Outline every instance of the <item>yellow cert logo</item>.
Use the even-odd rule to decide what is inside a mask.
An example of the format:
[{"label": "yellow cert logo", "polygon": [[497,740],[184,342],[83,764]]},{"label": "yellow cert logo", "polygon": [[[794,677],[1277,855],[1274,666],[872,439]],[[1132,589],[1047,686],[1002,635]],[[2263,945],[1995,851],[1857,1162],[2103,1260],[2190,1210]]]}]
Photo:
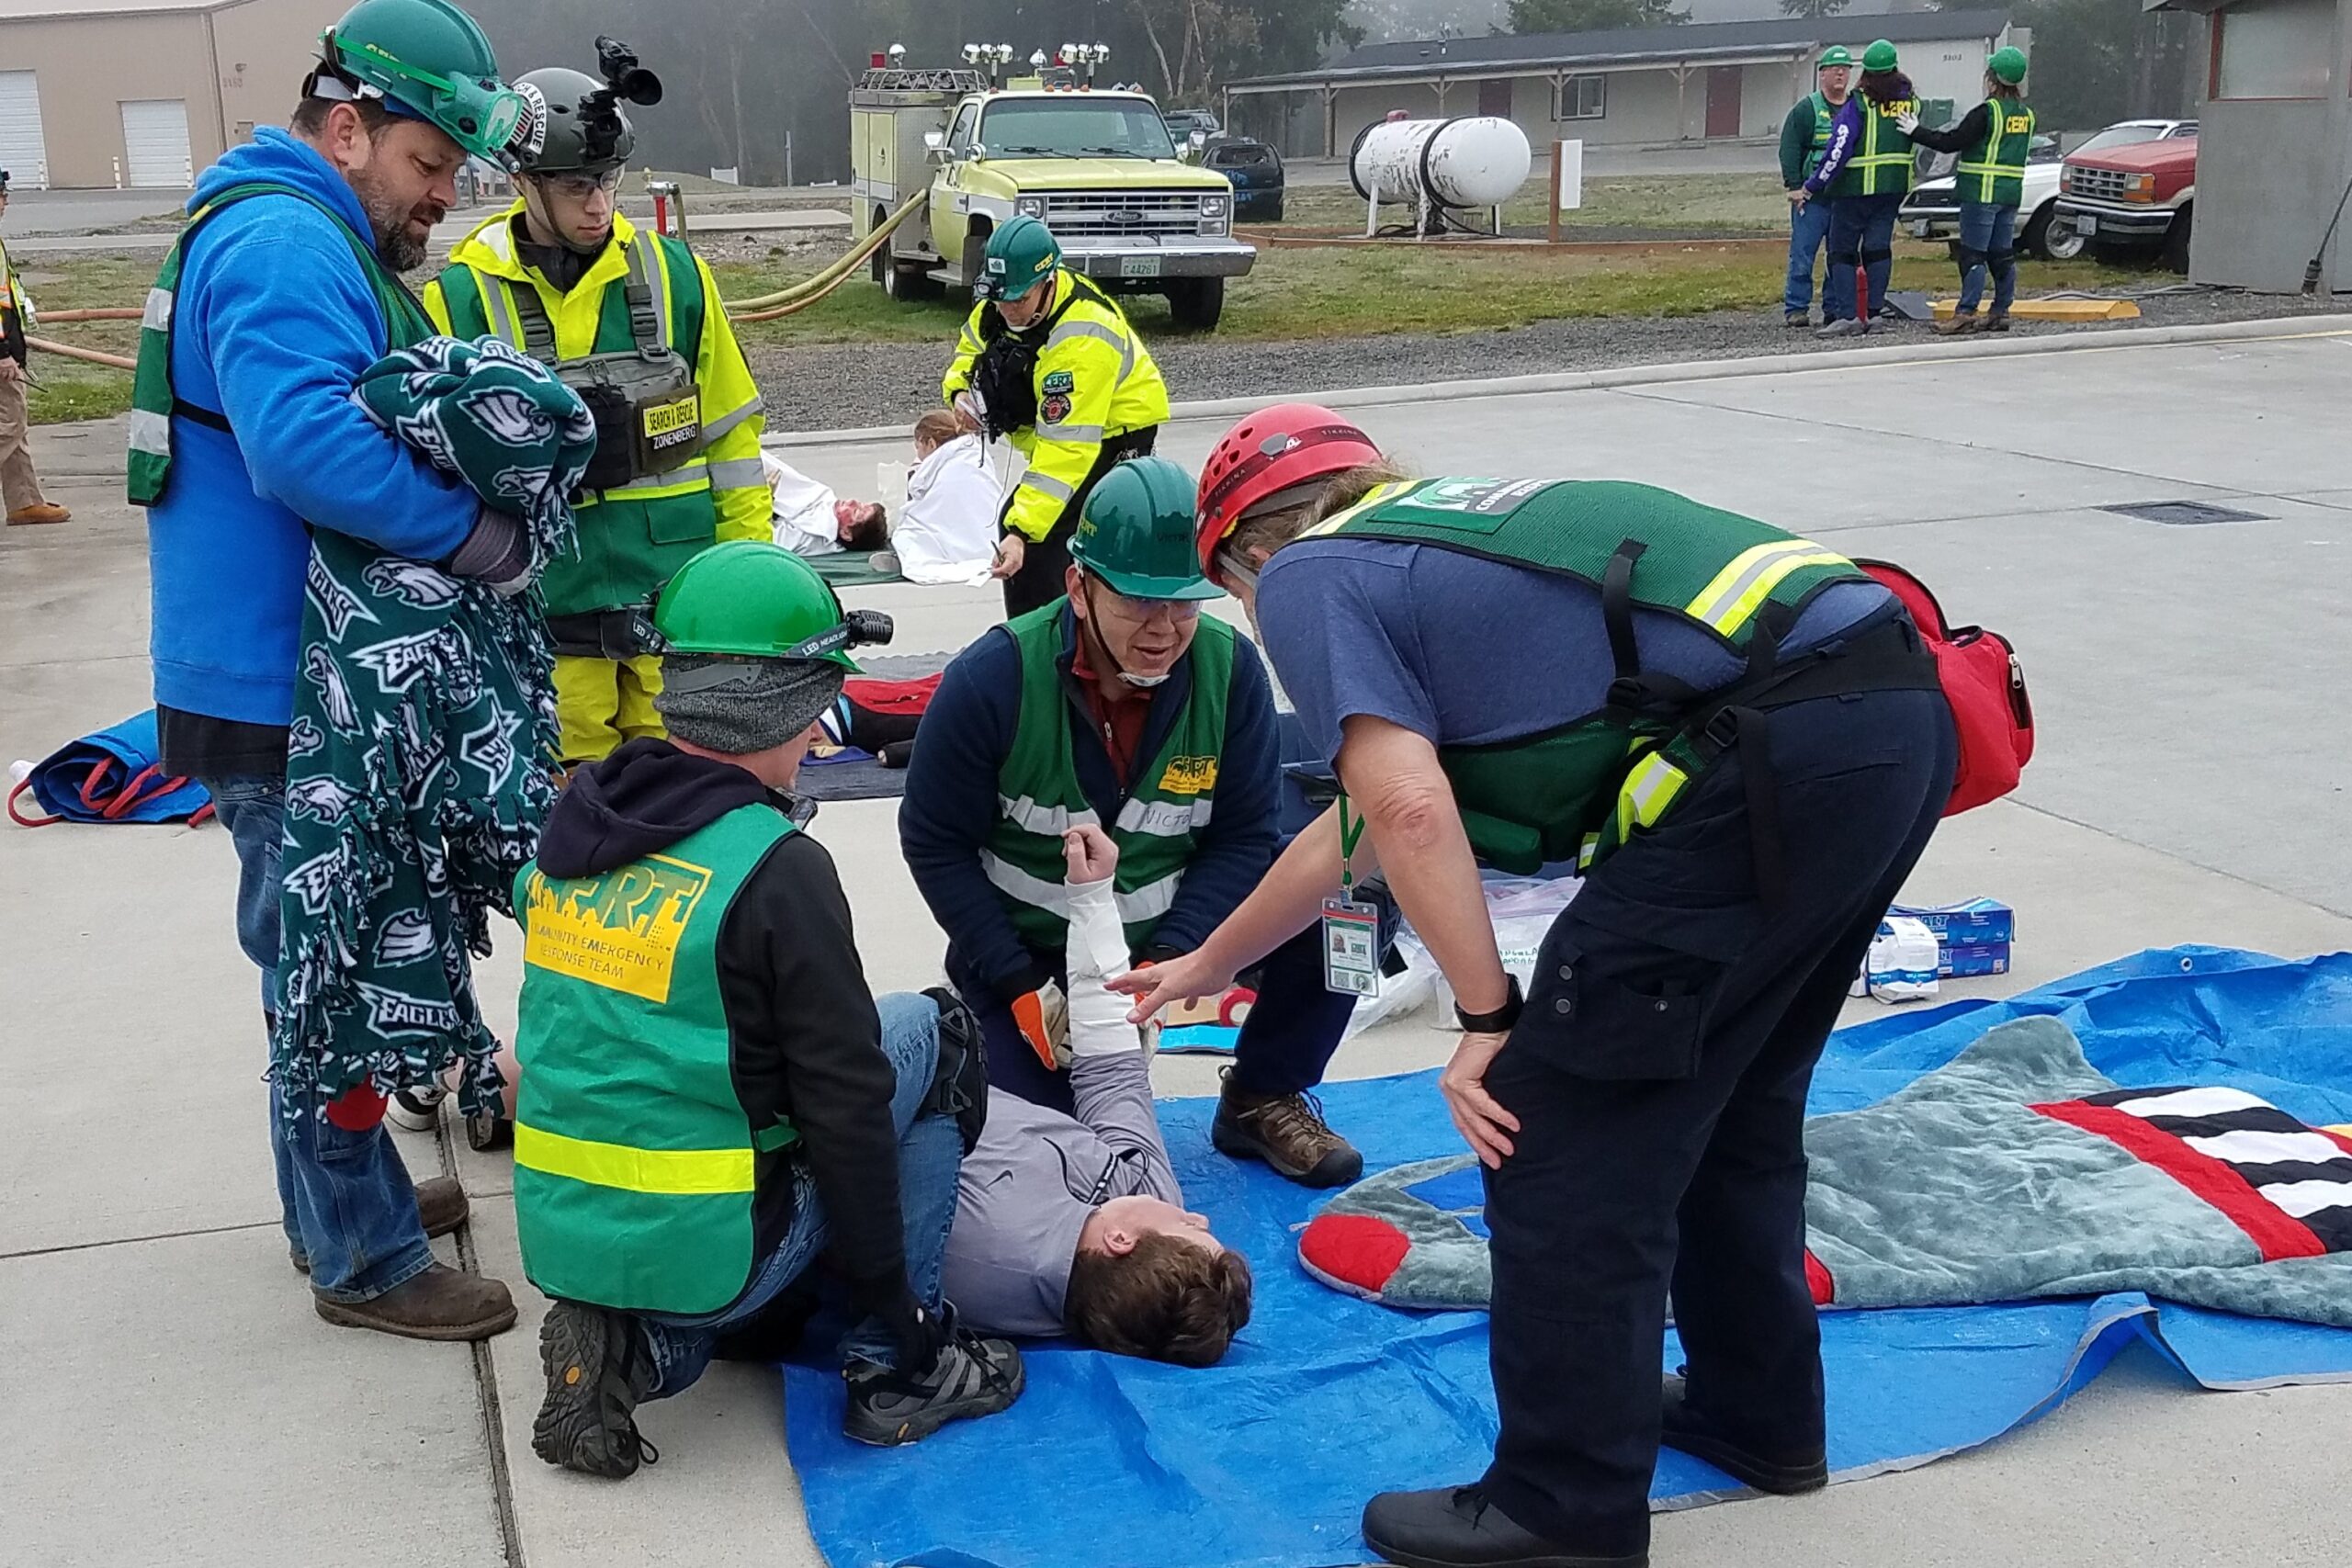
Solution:
[{"label": "yellow cert logo", "polygon": [[1216,781],[1218,761],[1216,756],[1179,757],[1172,758],[1159,784],[1160,792],[1174,795],[1197,795],[1213,791]]},{"label": "yellow cert logo", "polygon": [[655,855],[602,875],[558,883],[535,871],[527,892],[526,964],[660,1004],[668,1001],[676,951],[694,910],[709,882],[708,869]]}]

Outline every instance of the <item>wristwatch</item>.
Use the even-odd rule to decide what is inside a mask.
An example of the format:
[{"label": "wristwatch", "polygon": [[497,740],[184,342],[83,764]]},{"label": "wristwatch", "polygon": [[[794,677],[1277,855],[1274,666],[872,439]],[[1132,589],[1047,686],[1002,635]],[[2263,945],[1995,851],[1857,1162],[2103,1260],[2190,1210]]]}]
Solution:
[{"label": "wristwatch", "polygon": [[1507,974],[1508,989],[1506,999],[1500,1007],[1489,1012],[1475,1014],[1464,1010],[1457,1001],[1454,1009],[1461,1030],[1472,1033],[1506,1033],[1514,1026],[1522,1010],[1524,998],[1520,981],[1515,974]]}]

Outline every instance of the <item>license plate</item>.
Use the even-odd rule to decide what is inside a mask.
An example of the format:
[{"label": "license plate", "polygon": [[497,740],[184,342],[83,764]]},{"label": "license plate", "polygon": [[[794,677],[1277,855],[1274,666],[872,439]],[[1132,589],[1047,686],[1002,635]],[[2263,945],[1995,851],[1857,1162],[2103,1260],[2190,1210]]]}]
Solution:
[{"label": "license plate", "polygon": [[698,396],[690,394],[683,398],[646,408],[642,414],[643,431],[650,445],[657,452],[692,441],[699,432]]},{"label": "license plate", "polygon": [[1124,278],[1146,278],[1159,276],[1161,270],[1161,258],[1155,254],[1121,256],[1118,275]]},{"label": "license plate", "polygon": [[2092,236],[2098,232],[2098,220],[2095,214],[2079,214],[2075,217],[2074,225],[2076,231],[2082,235]]}]

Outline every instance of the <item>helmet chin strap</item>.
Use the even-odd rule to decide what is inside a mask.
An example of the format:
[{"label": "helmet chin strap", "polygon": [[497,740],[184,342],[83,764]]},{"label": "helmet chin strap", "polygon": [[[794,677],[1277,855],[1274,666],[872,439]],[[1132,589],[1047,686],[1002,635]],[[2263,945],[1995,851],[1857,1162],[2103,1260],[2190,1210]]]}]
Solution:
[{"label": "helmet chin strap", "polygon": [[1133,689],[1148,690],[1165,683],[1173,671],[1155,676],[1137,675],[1127,671],[1111,649],[1097,626],[1097,612],[1091,594],[1092,575],[1087,572],[1082,579],[1087,585],[1085,595],[1088,613],[1081,620],[1095,649],[1121,682]]}]

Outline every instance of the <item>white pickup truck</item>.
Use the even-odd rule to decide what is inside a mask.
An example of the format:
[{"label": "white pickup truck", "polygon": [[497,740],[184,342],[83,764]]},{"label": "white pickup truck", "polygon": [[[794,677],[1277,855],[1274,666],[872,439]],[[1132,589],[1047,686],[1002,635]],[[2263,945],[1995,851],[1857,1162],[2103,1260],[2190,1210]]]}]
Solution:
[{"label": "white pickup truck", "polygon": [[[2055,136],[2037,135],[2023,178],[2023,194],[2017,218],[2017,245],[2027,254],[2043,260],[2068,261],[2083,254],[2086,239],[2074,225],[2054,223],[2064,165]],[[1899,220],[1913,237],[1951,239],[1957,236],[1960,212],[1955,176],[1950,171],[1958,156],[1939,153],[1929,166],[1942,172],[1918,184],[1903,203]],[[2064,155],[2072,155],[2146,141],[2197,135],[2198,124],[2195,120],[2148,119],[2120,122],[2098,131]]]}]

